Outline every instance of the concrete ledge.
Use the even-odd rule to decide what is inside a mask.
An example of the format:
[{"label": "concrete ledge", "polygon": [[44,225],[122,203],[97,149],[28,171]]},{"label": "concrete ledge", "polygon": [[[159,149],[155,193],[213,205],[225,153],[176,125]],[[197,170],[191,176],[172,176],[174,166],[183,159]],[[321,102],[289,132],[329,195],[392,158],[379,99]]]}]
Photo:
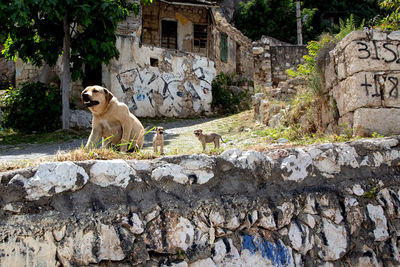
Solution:
[{"label": "concrete ledge", "polygon": [[399,145],[400,137],[363,140],[340,144],[325,144],[299,148],[278,149],[267,152],[229,150],[219,156],[193,155],[166,157],[150,161],[122,161],[124,160],[44,163],[38,167],[1,174],[0,262],[2,266],[50,266],[102,265],[105,261],[114,266],[302,266],[333,264],[351,264],[355,266],[376,265],[398,265],[400,256],[397,248],[398,222],[400,218],[400,156]]}]

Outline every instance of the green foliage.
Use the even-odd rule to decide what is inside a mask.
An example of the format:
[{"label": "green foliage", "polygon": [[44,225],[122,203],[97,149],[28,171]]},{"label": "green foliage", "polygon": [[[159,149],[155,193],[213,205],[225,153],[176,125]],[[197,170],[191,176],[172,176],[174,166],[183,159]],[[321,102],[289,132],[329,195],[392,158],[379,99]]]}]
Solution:
[{"label": "green foliage", "polygon": [[34,83],[25,83],[19,88],[11,88],[7,90],[1,101],[3,113],[2,126],[6,128],[11,128],[25,132],[36,131],[42,132],[55,130],[60,127],[61,104],[61,94],[59,89],[51,86],[46,86],[39,82]]},{"label": "green foliage", "polygon": [[245,34],[245,35],[254,40],[260,39],[261,35],[266,35],[274,37],[287,42],[296,42],[296,14],[295,1],[291,0],[251,0],[247,2],[240,2],[238,11],[234,19],[235,26]]},{"label": "green foliage", "polygon": [[[307,43],[308,54],[304,56],[305,63],[299,65],[297,71],[291,70],[286,72],[291,76],[306,78],[309,82],[309,86],[307,91],[298,93],[298,94],[291,104],[292,108],[286,116],[288,125],[293,125],[298,123],[301,118],[302,120],[302,130],[305,132],[314,132],[318,130],[320,111],[318,99],[323,95],[323,82],[324,77],[323,68],[330,51],[335,47],[336,43],[352,31],[361,29],[365,23],[363,21],[360,26],[356,26],[356,21],[352,15],[344,21],[340,20],[340,32],[334,36],[327,34],[322,35],[319,41],[311,41]],[[336,105],[332,105],[332,112],[336,112]],[[345,134],[347,139],[349,137]]]},{"label": "green foliage", "polygon": [[382,29],[383,30],[399,30],[400,28],[400,0],[384,0],[380,2],[380,6],[386,10],[390,12],[387,16],[381,19],[378,24],[378,27]]},{"label": "green foliage", "polygon": [[365,20],[363,19],[360,23],[358,27],[355,19],[354,14],[352,14],[346,20],[346,21],[341,20],[343,19],[339,19],[339,27],[340,31],[339,32],[335,37],[336,40],[341,40],[346,36],[353,31],[358,30],[362,30],[364,26]]},{"label": "green foliage", "polygon": [[361,197],[364,198],[370,199],[375,198],[377,193],[378,193],[378,188],[376,187],[371,188],[369,191],[368,191],[364,193]]},{"label": "green foliage", "polygon": [[303,31],[303,39],[308,41],[309,40],[317,39],[323,33],[329,33],[333,36],[341,30],[339,25],[341,20],[349,18],[352,14],[355,24],[361,24],[362,20],[370,21],[382,13],[377,0],[336,0],[332,1],[310,0],[302,0],[302,8],[314,8],[316,10],[310,22],[307,22],[309,26],[305,25],[306,31]]},{"label": "green foliage", "polygon": [[245,110],[250,108],[250,102],[251,98],[249,93],[243,90],[237,92],[231,90],[230,86],[238,86],[237,82],[233,82],[233,77],[236,75],[227,75],[221,72],[220,74],[216,76],[212,83],[212,101],[211,105],[213,109],[222,114],[230,114]]},{"label": "green foliage", "polygon": [[[307,55],[303,56],[305,63],[299,65],[297,71],[290,70],[286,72],[291,76],[296,77],[315,78],[313,73],[316,72],[320,73],[322,68],[316,68],[318,64],[318,60],[319,58],[323,60],[324,56],[329,53],[331,47],[332,49],[336,43],[342,39],[351,32],[357,30],[361,30],[365,24],[363,20],[359,26],[357,26],[353,15],[349,15],[351,16],[344,21],[340,20],[339,24],[340,26],[340,32],[333,37],[333,36],[329,34],[325,34],[321,36],[319,41],[314,41],[316,40],[309,41],[307,45],[308,53]],[[326,54],[321,56],[321,51]],[[325,51],[324,48],[329,48]]]},{"label": "green foliage", "polygon": [[[236,27],[242,31],[245,35],[254,40],[258,40],[263,35],[271,36],[280,40],[293,43],[296,43],[296,23],[295,0],[286,0],[282,1],[276,0],[252,0],[240,3],[239,9],[234,18],[234,23]],[[352,14],[357,25],[364,19],[367,21],[371,20],[381,13],[379,6],[376,0],[354,0],[350,1],[346,0],[325,1],[317,0],[301,0],[301,15],[303,40],[307,41],[317,39],[323,33],[329,33],[334,34],[340,31],[340,20],[348,17]],[[387,0],[390,2],[399,2],[399,0]]]},{"label": "green foliage", "polygon": [[384,136],[378,133],[374,132],[372,132],[371,137],[374,138],[384,138]]},{"label": "green foliage", "polygon": [[[139,4],[124,0],[88,0],[83,2],[75,0],[66,1],[58,0],[51,1],[43,0],[27,0],[21,1],[5,0],[0,2],[0,43],[4,43],[5,48],[2,52],[6,59],[15,59],[16,55],[24,61],[40,66],[45,62],[51,66],[55,64],[63,50],[63,39],[64,35],[63,24],[65,14],[67,14],[70,22],[71,46],[71,71],[73,79],[83,78],[82,64],[97,65],[103,62],[107,64],[111,58],[118,57],[119,53],[115,45],[116,39],[116,30],[118,23],[122,21],[128,16],[130,11],[139,12]],[[151,3],[153,0],[142,0],[143,3]]]}]

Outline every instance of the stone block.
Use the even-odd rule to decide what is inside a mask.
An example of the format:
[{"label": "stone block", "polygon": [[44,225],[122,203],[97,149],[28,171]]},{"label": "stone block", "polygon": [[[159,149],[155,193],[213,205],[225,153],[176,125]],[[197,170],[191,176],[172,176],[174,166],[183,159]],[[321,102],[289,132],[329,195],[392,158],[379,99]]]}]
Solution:
[{"label": "stone block", "polygon": [[[367,33],[363,31],[354,31],[350,33],[347,36],[342,39],[340,43],[346,44],[346,43],[354,41],[363,40],[367,38]],[[338,46],[340,45],[339,43]]]},{"label": "stone block", "polygon": [[359,108],[354,113],[354,122],[353,131],[354,135],[361,136],[370,136],[374,132],[384,135],[400,134],[400,109],[390,108],[382,108],[378,109],[368,108]]},{"label": "stone block", "polygon": [[385,32],[377,31],[373,31],[372,34],[372,39],[375,40],[383,41],[387,39],[387,33]]},{"label": "stone block", "polygon": [[262,47],[253,47],[253,48],[252,50],[254,55],[259,55],[263,53],[264,52],[264,48]]},{"label": "stone block", "polygon": [[381,107],[382,105],[381,97],[378,85],[376,85],[374,81],[374,77],[373,73],[366,73],[362,72],[364,73],[359,73],[339,83],[333,90],[333,95],[336,101],[340,116],[342,116],[347,113],[355,110],[362,107]]},{"label": "stone block", "polygon": [[345,63],[347,75],[351,75],[358,72],[365,71],[371,71],[371,72],[387,70],[400,70],[400,66],[397,62],[399,58],[397,51],[397,47],[400,43],[399,41],[382,41],[374,40],[372,41],[363,41],[351,42],[345,49],[345,56],[346,60]]},{"label": "stone block", "polygon": [[392,31],[392,32],[388,34],[388,39],[393,40],[395,40],[400,41],[400,31]]},{"label": "stone block", "polygon": [[323,87],[323,93],[325,93],[329,91],[333,86],[337,84],[337,75],[335,69],[335,58],[331,56],[328,64],[326,64],[324,71],[325,79],[325,84]]},{"label": "stone block", "polygon": [[367,205],[368,214],[369,218],[374,222],[375,226],[375,228],[373,232],[375,239],[375,241],[384,241],[388,239],[389,235],[387,225],[387,220],[385,216],[383,208],[380,206],[375,206],[371,204]]},{"label": "stone block", "polygon": [[390,72],[392,73],[388,73],[381,75],[377,74],[377,81],[381,87],[383,92],[384,99],[383,103],[385,107],[389,108],[390,107],[400,108],[399,86],[400,76],[400,72]]}]

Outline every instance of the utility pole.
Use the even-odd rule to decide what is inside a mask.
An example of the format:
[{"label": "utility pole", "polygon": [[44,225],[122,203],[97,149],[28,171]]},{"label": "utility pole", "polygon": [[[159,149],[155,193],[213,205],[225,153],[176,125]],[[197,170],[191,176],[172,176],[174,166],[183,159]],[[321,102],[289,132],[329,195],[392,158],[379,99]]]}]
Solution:
[{"label": "utility pole", "polygon": [[302,45],[303,43],[302,32],[302,28],[301,13],[300,0],[297,0],[296,3],[296,10],[297,28],[297,43],[298,45]]}]

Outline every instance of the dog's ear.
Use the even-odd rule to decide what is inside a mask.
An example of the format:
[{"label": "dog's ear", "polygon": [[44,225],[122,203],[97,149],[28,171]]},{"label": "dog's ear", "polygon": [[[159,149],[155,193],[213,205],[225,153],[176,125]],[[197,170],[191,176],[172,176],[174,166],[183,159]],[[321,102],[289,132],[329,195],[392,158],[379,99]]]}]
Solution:
[{"label": "dog's ear", "polygon": [[84,91],[82,91],[81,94],[81,102],[83,107],[85,107],[84,100],[83,99],[83,95]]},{"label": "dog's ear", "polygon": [[113,97],[113,95],[108,89],[104,88],[105,97],[108,104],[110,102]]}]

